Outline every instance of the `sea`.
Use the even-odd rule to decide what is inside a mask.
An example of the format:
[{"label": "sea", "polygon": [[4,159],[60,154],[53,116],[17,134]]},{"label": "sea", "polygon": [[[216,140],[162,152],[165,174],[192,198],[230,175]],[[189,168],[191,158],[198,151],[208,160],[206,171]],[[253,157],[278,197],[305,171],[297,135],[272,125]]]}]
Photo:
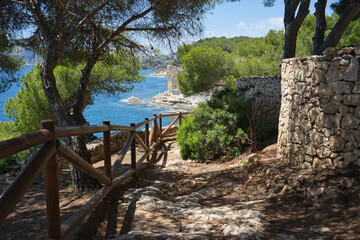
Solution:
[{"label": "sea", "polygon": [[[134,86],[133,90],[127,93],[119,93],[114,96],[99,95],[95,99],[94,104],[87,106],[84,112],[85,119],[89,122],[90,125],[95,125],[102,124],[104,120],[108,120],[113,124],[129,126],[132,123],[138,123],[142,121],[146,118],[150,118],[155,114],[162,114],[187,111],[176,107],[159,106],[148,104],[133,104],[129,103],[129,99],[134,98],[145,101],[150,102],[152,101],[152,97],[167,90],[167,78],[152,76],[151,74],[157,71],[147,70],[143,70],[139,73],[145,76],[145,80]],[[4,112],[4,106],[8,98],[15,97],[20,88],[19,86],[13,85],[8,91],[0,94],[0,121],[11,121]],[[21,74],[24,75],[31,70],[35,66],[27,66],[22,70]],[[163,118],[163,125],[169,124],[174,119],[168,118]]]}]

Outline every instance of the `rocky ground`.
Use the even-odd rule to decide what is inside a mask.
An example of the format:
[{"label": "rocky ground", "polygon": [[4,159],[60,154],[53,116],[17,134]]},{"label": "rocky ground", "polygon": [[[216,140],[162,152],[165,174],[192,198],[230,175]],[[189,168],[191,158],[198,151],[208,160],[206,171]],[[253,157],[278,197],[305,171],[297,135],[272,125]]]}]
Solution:
[{"label": "rocky ground", "polygon": [[[168,141],[161,148],[150,163],[146,163],[140,176],[125,185],[120,186],[103,201],[68,239],[271,239],[360,239],[360,176],[359,168],[351,166],[343,170],[324,170],[298,169],[285,164],[275,157],[275,144],[255,154],[243,154],[229,162],[216,162],[204,164],[181,160],[176,142]],[[14,221],[0,227],[0,239],[41,239],[42,235],[21,235],[21,229],[11,225],[21,223],[24,230],[27,223],[36,222],[29,229],[38,229],[31,232],[45,232],[46,228],[40,220],[40,212],[32,212],[41,207],[37,200],[35,191],[21,203],[23,213],[18,208],[10,218]],[[62,203],[66,214],[79,206],[74,195],[69,195],[66,203]]]}]

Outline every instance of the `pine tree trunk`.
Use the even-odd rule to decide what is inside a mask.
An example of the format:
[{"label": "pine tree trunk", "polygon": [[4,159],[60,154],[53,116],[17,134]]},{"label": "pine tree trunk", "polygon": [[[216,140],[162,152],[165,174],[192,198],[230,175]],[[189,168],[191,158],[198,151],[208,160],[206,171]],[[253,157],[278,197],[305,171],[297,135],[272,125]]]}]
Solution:
[{"label": "pine tree trunk", "polygon": [[[97,180],[90,176],[85,172],[73,165],[69,163],[69,169],[70,167],[73,189],[76,192],[80,192],[96,190],[100,188],[101,184]],[[75,152],[84,159],[91,164],[89,154],[86,145],[86,136],[82,135],[80,136],[75,136],[67,138],[65,142],[66,146]],[[73,114],[71,123],[67,122],[66,126],[81,126],[86,124],[84,117],[81,112],[81,116],[75,117]]]},{"label": "pine tree trunk", "polygon": [[[306,17],[309,13],[309,8],[310,0],[285,0],[284,26],[285,28],[285,39],[284,54],[283,58],[290,58],[295,57],[297,36],[301,25]],[[297,14],[295,15],[297,9],[299,4],[300,4]]]},{"label": "pine tree trunk", "polygon": [[[69,167],[71,171],[71,176],[72,180],[73,188],[75,192],[80,192],[96,190],[100,188],[101,184],[95,179],[90,176],[80,169],[75,166],[69,163]],[[69,147],[79,155],[90,163],[90,159],[86,146],[85,140],[85,136],[76,136],[68,139],[69,142],[67,143],[68,147]]]}]

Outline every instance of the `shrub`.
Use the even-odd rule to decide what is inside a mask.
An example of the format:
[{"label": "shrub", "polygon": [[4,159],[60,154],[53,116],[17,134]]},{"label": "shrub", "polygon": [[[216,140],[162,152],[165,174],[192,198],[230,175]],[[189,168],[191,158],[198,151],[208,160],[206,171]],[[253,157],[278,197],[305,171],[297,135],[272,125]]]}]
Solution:
[{"label": "shrub", "polygon": [[228,112],[222,109],[215,109],[203,104],[186,117],[187,118],[179,128],[177,139],[180,146],[180,150],[181,156],[185,159],[189,159],[202,161],[220,156],[229,150],[229,146],[239,149],[241,149],[243,144],[239,139],[244,133],[242,129],[237,127],[236,122],[236,115]]},{"label": "shrub", "polygon": [[264,141],[275,136],[277,132],[278,119],[272,118],[261,118],[255,117],[256,107],[253,100],[260,93],[254,92],[252,97],[245,99],[245,92],[250,89],[242,87],[236,89],[228,88],[215,92],[209,101],[205,104],[201,105],[190,114],[179,129],[177,138],[180,148],[181,156],[185,159],[189,159],[203,161],[206,159],[212,159],[225,154],[235,156],[243,151],[245,144],[250,145],[251,148],[255,148],[258,141]]}]

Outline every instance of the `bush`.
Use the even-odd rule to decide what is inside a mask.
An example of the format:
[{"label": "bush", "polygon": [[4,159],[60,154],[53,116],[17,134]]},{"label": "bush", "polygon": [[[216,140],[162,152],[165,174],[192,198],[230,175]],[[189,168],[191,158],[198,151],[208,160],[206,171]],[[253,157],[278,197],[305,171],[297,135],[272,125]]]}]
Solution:
[{"label": "bush", "polygon": [[181,60],[183,64],[184,73],[179,73],[177,78],[181,92],[186,96],[209,90],[219,84],[234,85],[236,81],[234,74],[235,72],[235,62],[232,56],[227,52],[222,51],[219,47],[215,49],[202,46],[200,47],[191,49],[187,54],[181,56]]},{"label": "bush", "polygon": [[226,153],[230,146],[241,150],[243,143],[238,139],[244,134],[243,130],[237,127],[236,122],[236,115],[228,112],[222,109],[214,109],[206,105],[201,105],[190,114],[179,128],[177,139],[180,146],[180,150],[181,156],[185,159],[189,159],[202,161],[214,158]]},{"label": "bush", "polygon": [[251,98],[245,98],[245,92],[250,89],[242,87],[236,89],[226,88],[222,90],[215,92],[209,101],[205,104],[201,105],[190,114],[179,128],[177,139],[180,147],[181,156],[185,159],[189,159],[201,161],[208,159],[213,159],[222,155],[228,154],[235,156],[242,152],[246,144],[253,148],[255,148],[258,141],[264,141],[276,136],[277,132],[278,119],[262,118],[255,117],[256,108],[253,102],[255,98],[259,93],[254,92]]}]

